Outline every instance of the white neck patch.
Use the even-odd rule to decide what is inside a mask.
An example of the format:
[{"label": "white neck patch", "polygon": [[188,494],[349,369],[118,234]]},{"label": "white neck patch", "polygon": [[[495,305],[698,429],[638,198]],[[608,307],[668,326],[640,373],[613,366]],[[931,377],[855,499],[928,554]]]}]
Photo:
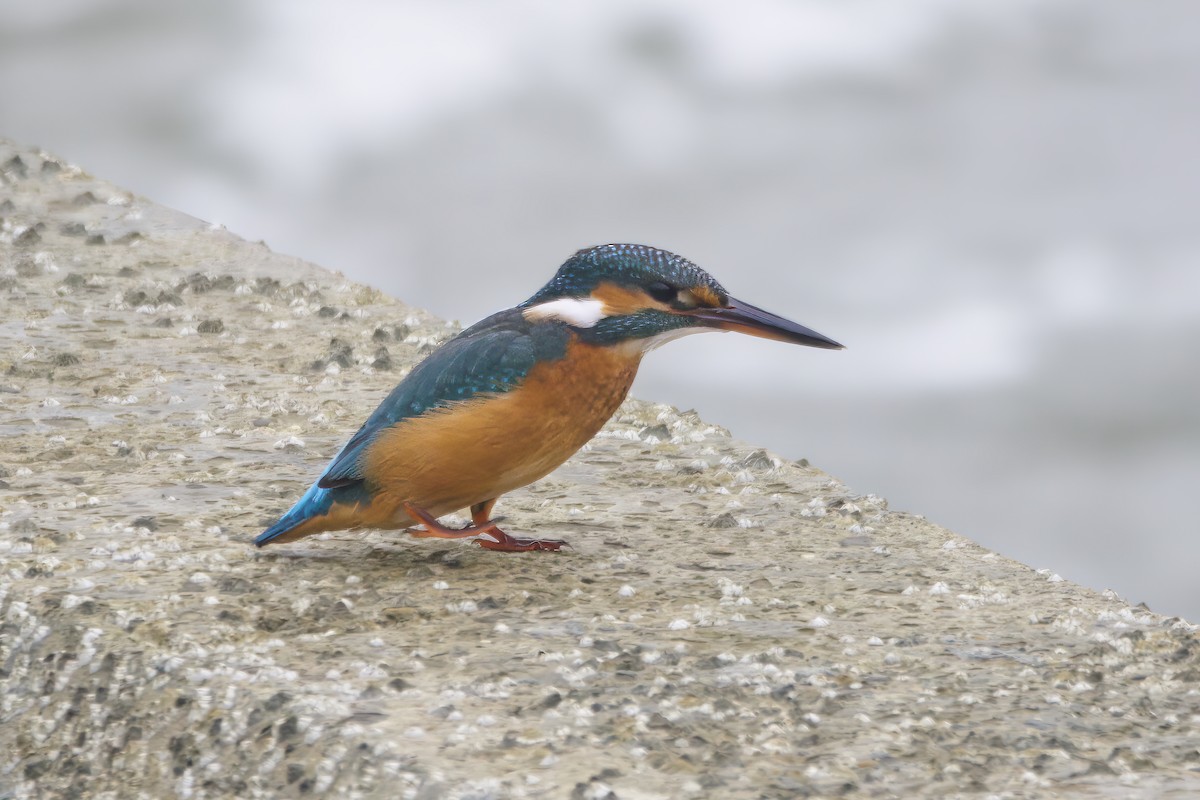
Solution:
[{"label": "white neck patch", "polygon": [[526,320],[535,321],[558,320],[574,327],[587,328],[593,327],[606,316],[604,312],[604,303],[600,300],[592,298],[561,298],[555,300],[539,304],[526,309],[522,312]]},{"label": "white neck patch", "polygon": [[708,331],[713,331],[713,328],[698,326],[677,328],[642,339],[635,340],[640,346],[643,353],[648,352],[666,343],[685,336]]}]

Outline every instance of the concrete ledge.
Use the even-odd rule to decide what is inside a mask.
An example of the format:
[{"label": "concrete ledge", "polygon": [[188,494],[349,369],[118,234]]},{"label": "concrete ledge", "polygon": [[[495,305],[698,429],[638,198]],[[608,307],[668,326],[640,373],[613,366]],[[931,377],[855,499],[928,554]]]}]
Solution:
[{"label": "concrete ledge", "polygon": [[453,329],[367,287],[122,191],[42,152],[0,141],[0,797],[557,797],[1034,796],[1193,797],[1200,794],[1200,655],[1194,628],[1025,567],[804,465],[786,462],[686,412],[631,400],[593,443],[553,476],[500,502],[511,528],[570,540],[564,555],[488,553],[466,542],[417,541],[396,533],[343,534],[257,552],[249,539],[300,493],[338,445],[414,362]]}]

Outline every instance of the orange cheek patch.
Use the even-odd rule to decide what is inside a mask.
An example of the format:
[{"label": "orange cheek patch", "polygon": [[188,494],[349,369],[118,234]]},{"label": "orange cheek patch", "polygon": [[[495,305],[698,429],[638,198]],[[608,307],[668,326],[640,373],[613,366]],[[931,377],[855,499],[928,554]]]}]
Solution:
[{"label": "orange cheek patch", "polygon": [[663,304],[658,303],[643,292],[629,289],[610,283],[600,283],[592,292],[592,297],[603,302],[605,316],[618,316],[630,314],[649,308],[666,308]]},{"label": "orange cheek patch", "polygon": [[721,299],[716,292],[705,286],[699,286],[690,288],[690,291],[698,301],[700,306],[713,307],[718,307],[723,305]]}]

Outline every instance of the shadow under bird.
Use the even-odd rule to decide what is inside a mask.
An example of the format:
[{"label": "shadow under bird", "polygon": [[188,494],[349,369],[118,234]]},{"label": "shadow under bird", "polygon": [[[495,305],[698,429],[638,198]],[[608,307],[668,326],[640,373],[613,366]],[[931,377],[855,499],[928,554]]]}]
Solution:
[{"label": "shadow under bird", "polygon": [[[517,307],[496,313],[456,335],[411,370],[333,459],[319,478],[287,513],[255,539],[255,545],[291,541],[320,532],[356,528],[396,529],[424,525],[410,532],[416,537],[473,538],[485,548],[504,551],[559,550],[563,541],[512,537],[500,530],[490,517],[495,501],[503,494],[546,476],[598,433],[624,399],[645,352],[687,334],[711,330],[733,331],[811,347],[840,349],[842,345],[810,329],[733,298],[709,274],[681,256],[644,245],[612,244],[580,250],[563,264],[549,283]],[[436,518],[469,507],[473,523],[462,529],[444,527]]]}]

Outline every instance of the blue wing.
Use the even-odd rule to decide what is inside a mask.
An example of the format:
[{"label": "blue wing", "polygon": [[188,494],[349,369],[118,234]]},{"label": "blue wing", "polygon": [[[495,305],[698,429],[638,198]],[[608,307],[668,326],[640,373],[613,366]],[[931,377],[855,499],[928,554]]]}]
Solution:
[{"label": "blue wing", "polygon": [[393,390],[328,466],[316,485],[322,489],[344,487],[363,480],[361,465],[364,453],[378,434],[401,420],[480,395],[506,392],[518,385],[537,361],[558,359],[565,355],[569,334],[565,325],[557,322],[530,324],[517,309],[509,309],[482,320],[450,340],[414,368]]}]

